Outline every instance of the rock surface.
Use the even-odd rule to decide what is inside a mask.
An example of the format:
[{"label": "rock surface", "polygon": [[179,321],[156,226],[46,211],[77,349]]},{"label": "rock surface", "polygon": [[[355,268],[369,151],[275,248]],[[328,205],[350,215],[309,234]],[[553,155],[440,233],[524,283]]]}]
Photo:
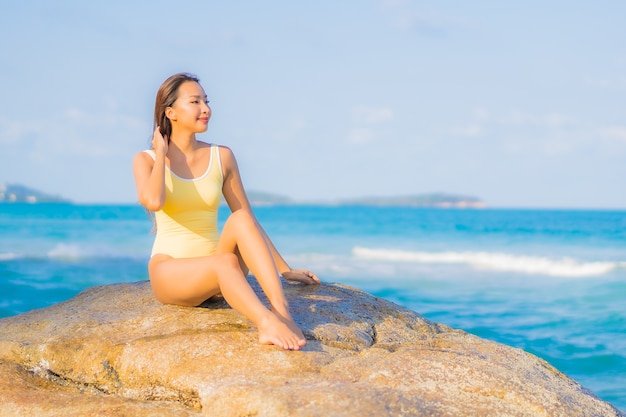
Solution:
[{"label": "rock surface", "polygon": [[334,284],[308,286],[284,285],[295,318],[309,339],[304,351],[290,352],[258,344],[255,326],[220,300],[208,302],[196,309],[162,305],[153,298],[148,281],[91,288],[71,299],[55,306],[0,320],[0,416],[9,416],[285,416],[395,416],[414,415],[437,416],[625,416],[609,404],[602,401],[544,361],[528,353],[431,322],[402,307],[351,288]]}]

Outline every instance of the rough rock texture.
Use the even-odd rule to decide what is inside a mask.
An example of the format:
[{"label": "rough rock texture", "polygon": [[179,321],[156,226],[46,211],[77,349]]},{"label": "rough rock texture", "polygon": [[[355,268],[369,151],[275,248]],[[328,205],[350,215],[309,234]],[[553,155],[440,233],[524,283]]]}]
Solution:
[{"label": "rough rock texture", "polygon": [[415,313],[352,288],[337,285],[305,286],[286,284],[286,291],[296,320],[303,328],[309,343],[302,352],[290,352],[258,344],[256,328],[222,301],[208,302],[198,309],[162,305],[154,299],[148,282],[94,287],[69,300],[51,307],[0,320],[0,415],[5,416],[165,416],[389,416],[412,415],[443,416],[624,416],[536,356],[428,321]]}]

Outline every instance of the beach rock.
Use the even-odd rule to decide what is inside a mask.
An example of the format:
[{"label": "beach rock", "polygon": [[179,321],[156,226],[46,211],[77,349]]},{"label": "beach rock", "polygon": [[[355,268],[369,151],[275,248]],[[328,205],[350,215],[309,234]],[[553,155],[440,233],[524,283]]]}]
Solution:
[{"label": "beach rock", "polygon": [[352,288],[334,284],[311,286],[284,284],[296,320],[301,326],[309,342],[303,351],[291,352],[258,343],[255,326],[221,300],[205,302],[201,307],[191,308],[162,305],[153,298],[148,281],[91,288],[63,303],[0,320],[0,416],[74,416],[95,415],[118,416],[422,416],[619,416],[623,414],[544,361],[521,350],[487,340],[427,320],[416,313]]}]

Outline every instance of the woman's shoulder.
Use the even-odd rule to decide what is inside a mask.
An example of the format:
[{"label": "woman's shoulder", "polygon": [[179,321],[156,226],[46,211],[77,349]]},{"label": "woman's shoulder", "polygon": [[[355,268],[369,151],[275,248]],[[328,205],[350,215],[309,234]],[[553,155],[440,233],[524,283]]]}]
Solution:
[{"label": "woman's shoulder", "polygon": [[224,170],[225,175],[232,170],[237,166],[236,160],[233,151],[228,146],[216,144],[215,146],[217,146],[220,163]]},{"label": "woman's shoulder", "polygon": [[232,151],[228,146],[220,144],[201,141],[198,141],[198,144],[199,148],[206,149],[210,149],[214,147],[217,147],[221,155],[228,153],[232,154]]},{"label": "woman's shoulder", "polygon": [[213,144],[214,147],[215,145],[218,149],[220,154],[220,157],[226,157],[230,158],[234,157],[234,154],[231,148],[225,145],[219,144]]},{"label": "woman's shoulder", "polygon": [[222,149],[231,149],[224,145],[220,144],[211,142],[197,141],[198,145],[203,148],[212,147],[217,147],[221,150]]},{"label": "woman's shoulder", "polygon": [[141,170],[152,169],[155,162],[156,156],[152,150],[147,150],[143,151],[137,152],[133,158],[132,163],[133,168],[137,173],[137,170]]},{"label": "woman's shoulder", "polygon": [[134,161],[153,161],[156,159],[156,155],[154,151],[155,150],[149,149],[141,151],[140,151],[136,153],[134,157]]}]

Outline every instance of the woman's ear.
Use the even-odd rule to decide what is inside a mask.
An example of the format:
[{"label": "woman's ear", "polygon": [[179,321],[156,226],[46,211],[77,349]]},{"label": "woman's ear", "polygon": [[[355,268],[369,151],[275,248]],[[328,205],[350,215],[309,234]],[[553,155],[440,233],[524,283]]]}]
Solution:
[{"label": "woman's ear", "polygon": [[171,107],[167,107],[165,110],[165,114],[168,119],[170,119],[170,121],[176,121],[175,110]]}]

